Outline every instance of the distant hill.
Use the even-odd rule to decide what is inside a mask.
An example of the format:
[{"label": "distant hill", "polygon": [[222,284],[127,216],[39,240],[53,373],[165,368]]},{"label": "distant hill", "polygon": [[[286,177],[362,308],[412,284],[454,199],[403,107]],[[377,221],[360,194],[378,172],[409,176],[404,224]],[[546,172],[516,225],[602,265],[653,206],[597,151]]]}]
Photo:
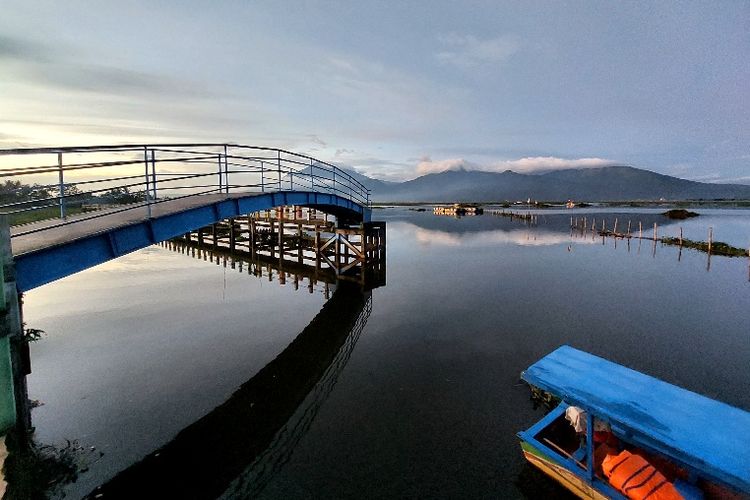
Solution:
[{"label": "distant hill", "polygon": [[619,201],[631,200],[724,199],[750,199],[750,185],[700,183],[627,166],[610,166],[608,167],[562,170],[541,174],[521,174],[510,171],[500,173],[490,172],[458,170],[425,175],[412,180],[399,183],[380,181],[355,173],[358,180],[372,190],[372,200],[382,202],[406,201],[421,202],[433,201],[438,202],[476,201],[480,202],[525,200],[529,198],[536,200]]}]

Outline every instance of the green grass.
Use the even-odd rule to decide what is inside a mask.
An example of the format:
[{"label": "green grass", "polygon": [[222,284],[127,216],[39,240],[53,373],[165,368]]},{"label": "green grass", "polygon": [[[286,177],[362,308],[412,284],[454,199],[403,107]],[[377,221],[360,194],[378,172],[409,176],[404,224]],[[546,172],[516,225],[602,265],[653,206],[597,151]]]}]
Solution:
[{"label": "green grass", "polygon": [[[30,211],[8,215],[9,224],[12,226],[24,224],[54,218],[59,218],[60,212],[58,207],[48,207]],[[79,207],[67,207],[66,210],[67,215],[73,215],[81,213],[82,209]]]}]

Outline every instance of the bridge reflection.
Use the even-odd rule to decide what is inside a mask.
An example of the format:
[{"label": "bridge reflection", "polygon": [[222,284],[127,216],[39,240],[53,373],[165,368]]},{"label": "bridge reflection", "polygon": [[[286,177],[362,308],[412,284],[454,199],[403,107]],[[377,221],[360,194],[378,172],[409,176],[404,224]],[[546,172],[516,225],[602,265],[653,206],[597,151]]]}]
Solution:
[{"label": "bridge reflection", "polygon": [[237,390],[226,402],[183,430],[171,441],[91,492],[87,498],[215,498],[221,495],[251,497],[260,492],[278,469],[288,458],[294,447],[310,426],[321,406],[335,385],[363,330],[372,310],[372,291],[364,291],[356,284],[344,281],[338,283],[335,291],[318,314],[284,351]]}]

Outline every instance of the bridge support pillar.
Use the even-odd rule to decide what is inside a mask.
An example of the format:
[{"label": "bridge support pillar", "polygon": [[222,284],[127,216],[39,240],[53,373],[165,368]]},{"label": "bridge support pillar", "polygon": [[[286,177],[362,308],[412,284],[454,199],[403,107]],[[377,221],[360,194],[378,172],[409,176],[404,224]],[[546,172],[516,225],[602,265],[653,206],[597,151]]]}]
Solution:
[{"label": "bridge support pillar", "polygon": [[31,421],[26,382],[26,376],[30,371],[30,364],[28,356],[28,344],[24,338],[19,297],[16,285],[8,222],[6,217],[0,217],[0,436],[15,427],[25,435],[31,427]]}]

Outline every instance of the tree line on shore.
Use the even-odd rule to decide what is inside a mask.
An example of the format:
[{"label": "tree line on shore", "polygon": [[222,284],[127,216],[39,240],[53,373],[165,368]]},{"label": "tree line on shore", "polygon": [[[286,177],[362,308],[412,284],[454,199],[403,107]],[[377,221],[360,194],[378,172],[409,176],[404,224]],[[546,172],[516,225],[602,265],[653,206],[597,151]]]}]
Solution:
[{"label": "tree line on shore", "polygon": [[[7,207],[11,205],[26,205],[36,202],[50,201],[60,196],[60,187],[36,184],[26,184],[16,180],[7,180],[0,184],[0,206]],[[83,192],[76,185],[69,184],[63,186],[63,194],[66,200],[66,204],[79,205],[86,203],[107,204],[123,204],[134,203],[145,200],[145,191],[130,191],[128,187],[117,187],[95,193]]]}]

